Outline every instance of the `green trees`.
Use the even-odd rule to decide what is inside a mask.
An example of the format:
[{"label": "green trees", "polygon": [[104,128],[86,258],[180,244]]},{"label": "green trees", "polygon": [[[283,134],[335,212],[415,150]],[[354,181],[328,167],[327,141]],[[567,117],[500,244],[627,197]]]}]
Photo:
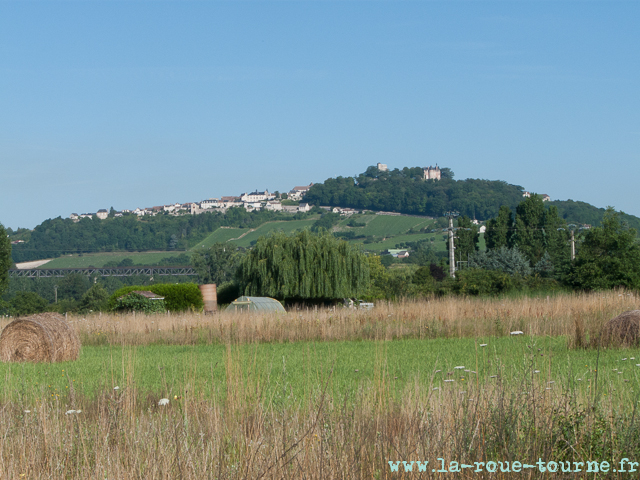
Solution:
[{"label": "green trees", "polygon": [[318,301],[358,296],[366,293],[369,285],[369,263],[366,256],[355,247],[326,233],[317,235],[305,230],[292,236],[279,232],[259,239],[255,246],[243,259],[239,271],[238,278],[245,295],[268,296],[280,299],[294,299]]},{"label": "green trees", "polygon": [[620,287],[635,289],[640,289],[640,246],[636,237],[636,231],[627,227],[621,219],[621,215],[610,206],[606,212],[601,226],[589,230],[586,234],[582,243],[578,249],[574,266],[569,275],[569,280],[575,288],[590,290],[599,290]]},{"label": "green trees", "polygon": [[[470,256],[471,255],[478,250],[478,245],[479,237],[477,225],[473,224],[470,218],[466,216],[458,217],[458,228],[455,233],[455,257],[456,261],[467,261]],[[447,242],[447,250],[449,246]]]},{"label": "green trees", "polygon": [[326,205],[378,210],[396,211],[402,213],[435,216],[440,216],[447,210],[456,210],[466,215],[482,220],[497,216],[499,205],[504,204],[514,208],[522,197],[522,188],[505,182],[469,179],[460,181],[453,180],[453,172],[447,168],[441,168],[442,180],[426,182],[423,178],[423,171],[420,167],[397,169],[381,172],[374,167],[369,167],[365,172],[355,177],[340,177],[327,179],[324,183],[315,183],[305,195],[305,201],[317,205]]},{"label": "green trees", "polygon": [[509,207],[504,205],[501,206],[497,217],[488,221],[486,227],[485,238],[487,249],[493,249],[512,246],[513,226],[513,215]]},{"label": "green trees", "polygon": [[238,256],[235,245],[227,243],[216,243],[201,252],[197,252],[192,255],[191,264],[198,274],[198,279],[200,283],[205,284],[214,283],[219,285],[232,280],[236,269],[238,265]]},{"label": "green trees", "polygon": [[9,314],[16,316],[27,315],[45,312],[48,306],[48,302],[44,299],[34,292],[18,292],[9,302]]},{"label": "green trees", "polygon": [[5,292],[9,284],[9,275],[8,270],[12,267],[11,250],[11,243],[4,227],[0,222],[0,297]]},{"label": "green trees", "polygon": [[510,249],[517,248],[527,259],[530,267],[534,267],[534,272],[539,273],[543,276],[549,276],[552,272],[557,271],[556,267],[566,264],[569,259],[569,233],[566,229],[565,221],[560,217],[557,207],[552,205],[546,208],[540,195],[534,195],[524,200],[517,206],[515,220],[510,209],[506,206],[502,206],[497,217],[487,222],[486,241],[487,249],[491,251],[502,252],[498,255],[506,259],[510,254],[513,260],[517,257],[510,253]]}]

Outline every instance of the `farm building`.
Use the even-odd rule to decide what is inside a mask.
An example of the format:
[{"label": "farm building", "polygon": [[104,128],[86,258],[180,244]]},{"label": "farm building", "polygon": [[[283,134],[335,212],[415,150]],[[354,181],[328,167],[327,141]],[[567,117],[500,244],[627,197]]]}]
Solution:
[{"label": "farm building", "polygon": [[276,311],[285,312],[285,309],[279,301],[269,297],[264,297],[242,296],[232,302],[226,309],[226,311],[240,311],[244,310],[253,311]]}]

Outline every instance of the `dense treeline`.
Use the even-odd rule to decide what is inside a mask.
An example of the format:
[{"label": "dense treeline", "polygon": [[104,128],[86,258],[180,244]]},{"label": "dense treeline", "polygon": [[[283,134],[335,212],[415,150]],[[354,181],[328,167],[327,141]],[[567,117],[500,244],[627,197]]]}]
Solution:
[{"label": "dense treeline", "polygon": [[449,171],[440,181],[423,179],[423,169],[418,167],[398,169],[382,172],[375,167],[369,167],[366,172],[356,177],[340,177],[327,179],[324,183],[314,184],[305,196],[305,201],[315,205],[325,205],[396,212],[432,216],[441,216],[448,210],[456,210],[462,214],[480,220],[484,220],[497,216],[500,205],[508,205],[514,208],[522,198],[523,188],[501,181],[475,180],[471,179],[460,181],[453,180],[453,173]]},{"label": "dense treeline", "polygon": [[14,245],[12,252],[13,261],[17,263],[26,261],[58,257],[65,254],[97,252],[167,250],[185,250],[196,244],[221,226],[252,228],[270,220],[289,220],[299,218],[300,213],[294,216],[266,211],[248,212],[242,208],[231,208],[224,214],[211,212],[195,215],[174,216],[161,214],[156,216],[139,218],[133,214],[115,218],[111,217],[104,220],[85,218],[76,223],[69,219],[58,218],[46,220],[32,231],[25,243]]}]

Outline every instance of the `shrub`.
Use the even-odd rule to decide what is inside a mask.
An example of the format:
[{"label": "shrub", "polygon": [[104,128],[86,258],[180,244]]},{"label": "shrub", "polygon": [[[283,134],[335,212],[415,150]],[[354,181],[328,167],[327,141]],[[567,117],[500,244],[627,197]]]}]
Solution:
[{"label": "shrub", "polygon": [[167,310],[174,312],[189,310],[195,310],[199,311],[203,309],[204,305],[201,293],[197,285],[192,283],[186,283],[184,284],[159,284],[147,286],[128,286],[119,289],[110,297],[108,307],[112,310],[117,309],[117,299],[122,296],[135,290],[147,290],[164,297],[164,302]]},{"label": "shrub", "polygon": [[166,309],[166,305],[164,300],[152,299],[147,298],[135,292],[132,292],[116,300],[116,306],[115,310],[120,311],[130,311],[141,312],[149,314],[154,313],[163,313]]},{"label": "shrub", "polygon": [[27,315],[44,312],[48,306],[48,302],[35,292],[28,292],[22,291],[17,293],[13,298],[9,300],[9,311],[13,316]]}]

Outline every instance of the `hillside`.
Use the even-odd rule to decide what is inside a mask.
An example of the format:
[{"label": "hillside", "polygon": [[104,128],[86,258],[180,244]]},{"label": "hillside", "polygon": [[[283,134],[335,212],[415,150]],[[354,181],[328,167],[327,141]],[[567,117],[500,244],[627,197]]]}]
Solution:
[{"label": "hillside", "polygon": [[[451,210],[481,221],[485,221],[496,216],[501,205],[505,205],[514,210],[523,199],[523,187],[502,182],[478,179],[453,180],[453,172],[446,168],[448,175],[440,180],[423,180],[423,169],[419,167],[380,171],[375,167],[369,167],[365,172],[355,177],[344,177],[330,178],[321,183],[314,184],[303,199],[311,204],[332,206],[438,217]],[[557,206],[561,216],[569,223],[599,225],[606,209],[596,207],[584,202],[568,200],[547,203]],[[626,214],[622,217],[630,226],[640,232],[640,218]]]},{"label": "hillside", "polygon": [[[248,248],[261,236],[267,235],[273,231],[280,230],[289,233],[305,228],[310,228],[320,215],[315,215],[305,220],[277,221],[268,221],[253,228],[242,228],[220,227],[186,252],[172,251],[148,252],[112,252],[77,254],[67,254],[52,260],[38,268],[68,268],[113,266],[120,265],[154,265],[160,263],[166,265],[184,265],[191,253],[219,242],[232,243],[239,247]],[[442,232],[436,220],[421,217],[398,215],[397,216],[368,214],[341,218],[333,228],[334,234],[354,244],[361,244],[363,250],[378,253],[390,248],[402,247],[409,243],[427,241],[435,252],[444,252],[446,248],[445,239],[447,234]]]},{"label": "hillside", "polygon": [[[129,258],[136,264],[161,261],[165,258],[220,242],[232,241],[240,247],[248,248],[261,236],[274,229],[290,232],[313,225],[321,210],[293,215],[268,211],[248,212],[243,208],[232,208],[224,214],[211,212],[197,215],[139,217],[130,215],[102,220],[85,218],[76,223],[69,219],[56,218],[47,220],[32,230],[7,231],[12,241],[24,241],[12,246],[12,256],[15,263],[62,257],[59,261],[50,261],[49,266],[99,265]],[[439,251],[442,234],[434,231],[445,226],[441,223],[435,228],[427,228],[430,217],[442,219],[443,212],[453,210],[481,221],[495,217],[501,205],[508,205],[513,211],[523,199],[523,188],[506,182],[475,179],[455,180],[450,169],[443,169],[442,180],[423,180],[423,169],[418,167],[381,172],[372,166],[356,177],[336,177],[313,185],[303,199],[314,205],[348,207],[362,210],[396,212],[404,215],[361,215],[340,219],[331,224],[335,235],[354,243],[362,243],[367,250],[376,251],[426,239]],[[579,201],[567,200],[546,203],[557,207],[561,217],[569,223],[599,225],[606,210]],[[640,232],[640,218],[625,214],[622,218],[631,226]],[[138,252],[160,252],[143,258]]]}]

